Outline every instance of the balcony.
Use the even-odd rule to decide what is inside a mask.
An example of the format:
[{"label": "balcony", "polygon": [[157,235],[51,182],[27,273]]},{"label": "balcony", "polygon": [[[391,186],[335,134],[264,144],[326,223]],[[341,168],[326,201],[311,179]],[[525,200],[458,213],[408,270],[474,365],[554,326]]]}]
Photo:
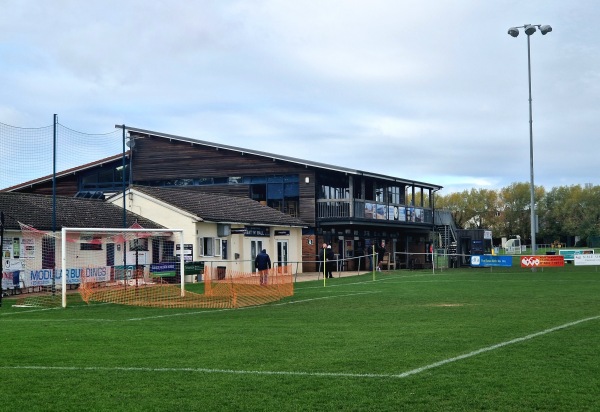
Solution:
[{"label": "balcony", "polygon": [[391,223],[405,224],[408,223],[420,223],[433,224],[433,214],[431,209],[420,207],[393,205],[389,205],[381,203],[356,199],[352,200],[341,200],[317,200],[317,219],[323,220],[338,219],[385,220]]},{"label": "balcony", "polygon": [[351,201],[346,201],[342,200],[332,201],[328,200],[324,201],[319,200],[317,203],[317,219],[330,219],[351,218],[350,209]]}]

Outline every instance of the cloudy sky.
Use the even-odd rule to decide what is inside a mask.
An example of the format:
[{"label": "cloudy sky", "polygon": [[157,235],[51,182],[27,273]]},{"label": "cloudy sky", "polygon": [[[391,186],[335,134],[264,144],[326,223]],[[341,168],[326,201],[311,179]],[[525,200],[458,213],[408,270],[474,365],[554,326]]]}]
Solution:
[{"label": "cloudy sky", "polygon": [[473,188],[497,189],[515,182],[529,182],[529,126],[526,34],[515,38],[507,34],[508,27],[528,24],[550,24],[554,30],[543,37],[538,30],[531,38],[535,184],[549,187],[600,182],[599,162],[600,90],[600,6],[596,0],[488,0],[305,0],[198,0],[140,0],[66,1],[0,0],[0,123],[25,128],[48,126],[55,112],[63,126],[89,133],[112,132],[117,124],[259,150],[442,185],[442,194]]}]

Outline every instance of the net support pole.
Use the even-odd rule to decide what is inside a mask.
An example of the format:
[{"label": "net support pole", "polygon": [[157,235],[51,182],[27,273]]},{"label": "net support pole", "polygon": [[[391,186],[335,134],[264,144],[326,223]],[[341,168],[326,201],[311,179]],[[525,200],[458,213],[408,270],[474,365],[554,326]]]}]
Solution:
[{"label": "net support pole", "polygon": [[379,262],[376,262],[376,253],[375,246],[373,243],[372,261],[372,274],[373,280],[374,282],[376,278],[375,274],[376,268],[376,264]]},{"label": "net support pole", "polygon": [[327,250],[325,247],[323,250],[323,286],[326,287],[327,267],[326,268],[327,263],[326,258]]},{"label": "net support pole", "polygon": [[62,308],[66,308],[67,304],[66,295],[67,276],[66,271],[67,256],[66,245],[66,228],[63,227],[61,231],[61,273],[62,295]]},{"label": "net support pole", "polygon": [[184,247],[183,230],[180,234],[180,274],[181,282],[180,280],[181,288],[181,297],[185,297],[185,285],[184,272],[185,274],[184,267]]},{"label": "net support pole", "polygon": [[[58,119],[57,114],[54,114],[53,127],[53,163],[52,186],[52,233],[55,234],[56,232],[56,214],[57,210],[56,201],[56,171],[57,149],[57,125]],[[57,269],[55,263],[53,268],[52,285],[52,295],[54,296],[56,292],[56,275]],[[53,239],[54,247],[56,247],[55,239]]]}]

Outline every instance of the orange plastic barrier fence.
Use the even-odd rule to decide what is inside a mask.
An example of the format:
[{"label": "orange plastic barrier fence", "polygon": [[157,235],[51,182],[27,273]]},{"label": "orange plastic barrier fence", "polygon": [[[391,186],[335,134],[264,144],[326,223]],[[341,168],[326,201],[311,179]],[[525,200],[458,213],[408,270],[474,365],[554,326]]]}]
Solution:
[{"label": "orange plastic barrier fence", "polygon": [[79,289],[82,299],[86,302],[95,301],[137,306],[172,308],[235,308],[260,305],[280,300],[285,297],[293,296],[294,288],[291,266],[283,266],[260,273],[248,273],[205,267],[204,274],[204,294],[184,291],[183,296],[180,285],[162,283],[160,278],[143,279],[143,275],[138,275],[133,279],[98,282],[83,277]]}]

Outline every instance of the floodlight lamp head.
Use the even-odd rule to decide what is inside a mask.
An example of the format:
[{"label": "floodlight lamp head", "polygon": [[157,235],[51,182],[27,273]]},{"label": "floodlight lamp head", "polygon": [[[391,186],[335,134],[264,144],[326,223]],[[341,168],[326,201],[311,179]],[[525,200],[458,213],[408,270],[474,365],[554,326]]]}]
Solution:
[{"label": "floodlight lamp head", "polygon": [[552,31],[552,27],[549,25],[543,25],[540,27],[540,31],[542,35],[544,35]]},{"label": "floodlight lamp head", "polygon": [[509,27],[508,34],[511,35],[513,37],[517,37],[519,34],[519,30],[515,27],[511,27],[510,29]]},{"label": "floodlight lamp head", "polygon": [[526,25],[524,26],[525,32],[525,34],[529,36],[535,33],[536,31],[536,30],[535,26],[531,25]]}]

